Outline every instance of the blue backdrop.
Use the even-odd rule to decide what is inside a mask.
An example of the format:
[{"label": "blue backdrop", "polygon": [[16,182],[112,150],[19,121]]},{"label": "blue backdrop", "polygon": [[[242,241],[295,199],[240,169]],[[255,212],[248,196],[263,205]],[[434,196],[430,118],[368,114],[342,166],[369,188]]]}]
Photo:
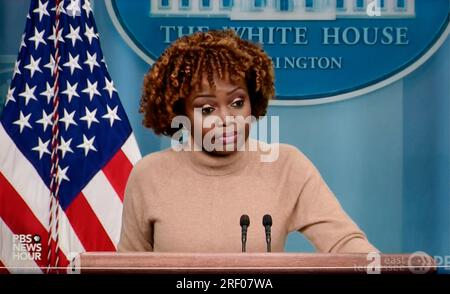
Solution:
[{"label": "blue backdrop", "polygon": [[[445,43],[426,63],[404,78],[390,85],[365,95],[339,102],[310,106],[269,106],[269,115],[278,115],[280,119],[280,141],[297,146],[313,161],[345,209],[367,234],[370,240],[383,252],[410,252],[422,250],[432,255],[450,255],[450,41],[448,37]],[[94,1],[94,12],[106,61],[138,140],[142,153],[146,154],[168,146],[168,140],[154,135],[151,131],[142,127],[138,108],[143,77],[149,66],[129,48],[115,29],[107,12],[103,1]],[[30,0],[0,0],[0,86],[1,106],[11,77]],[[287,246],[287,251],[313,251],[311,245],[299,234],[291,234]]]}]

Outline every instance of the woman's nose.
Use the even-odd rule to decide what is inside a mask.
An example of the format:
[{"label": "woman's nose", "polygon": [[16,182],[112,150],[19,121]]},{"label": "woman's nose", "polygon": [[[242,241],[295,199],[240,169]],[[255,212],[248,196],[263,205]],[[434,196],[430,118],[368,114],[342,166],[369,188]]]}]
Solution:
[{"label": "woman's nose", "polygon": [[219,117],[221,120],[221,122],[222,126],[226,126],[228,123],[226,122],[233,118],[233,113],[226,107],[221,107],[220,111],[219,112]]}]

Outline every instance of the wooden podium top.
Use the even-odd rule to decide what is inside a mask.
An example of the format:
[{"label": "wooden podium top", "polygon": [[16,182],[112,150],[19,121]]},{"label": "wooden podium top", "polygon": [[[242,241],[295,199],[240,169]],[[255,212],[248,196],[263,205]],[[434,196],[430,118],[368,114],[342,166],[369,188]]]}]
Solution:
[{"label": "wooden podium top", "polygon": [[81,253],[73,259],[69,268],[69,273],[121,273],[186,274],[199,273],[264,274],[281,273],[285,274],[316,273],[415,273],[433,273],[437,270],[434,260],[429,256],[423,253],[409,254],[329,254],[307,253],[241,253],[219,254],[197,254],[138,252],[132,253],[97,252]]}]

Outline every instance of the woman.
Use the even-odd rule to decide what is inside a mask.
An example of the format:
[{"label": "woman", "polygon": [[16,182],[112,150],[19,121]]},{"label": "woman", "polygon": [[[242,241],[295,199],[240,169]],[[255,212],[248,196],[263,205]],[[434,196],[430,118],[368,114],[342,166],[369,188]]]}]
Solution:
[{"label": "woman", "polygon": [[[172,123],[177,116],[186,116],[184,128],[190,131],[187,138],[183,136],[183,150],[179,151],[171,148],[148,155],[135,166],[130,176],[125,195],[121,236],[118,251],[201,252],[241,252],[241,229],[239,222],[241,216],[247,214],[251,221],[248,231],[247,252],[266,252],[265,229],[261,222],[265,214],[272,215],[272,251],[283,251],[288,232],[299,231],[304,234],[320,252],[367,252],[378,251],[368,241],[364,234],[346,214],[313,165],[297,148],[286,144],[257,145],[258,149],[251,151],[249,147],[258,141],[248,139],[250,124],[231,120],[238,117],[260,117],[265,115],[269,100],[274,96],[274,74],[271,60],[261,48],[256,45],[241,39],[232,30],[200,32],[179,39],[166,49],[145,77],[140,111],[144,114],[143,124],[159,134],[178,137],[180,126]],[[261,160],[266,149],[278,150],[273,160]]]}]

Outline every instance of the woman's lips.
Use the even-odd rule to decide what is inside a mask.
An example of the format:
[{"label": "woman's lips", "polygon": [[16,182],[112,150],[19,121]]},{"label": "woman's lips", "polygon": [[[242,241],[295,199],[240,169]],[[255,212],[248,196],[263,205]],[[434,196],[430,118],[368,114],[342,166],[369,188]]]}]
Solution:
[{"label": "woman's lips", "polygon": [[219,137],[218,136],[218,140],[224,143],[224,144],[228,144],[233,143],[236,141],[237,137],[237,132],[227,132],[229,133],[224,133],[223,136]]}]

